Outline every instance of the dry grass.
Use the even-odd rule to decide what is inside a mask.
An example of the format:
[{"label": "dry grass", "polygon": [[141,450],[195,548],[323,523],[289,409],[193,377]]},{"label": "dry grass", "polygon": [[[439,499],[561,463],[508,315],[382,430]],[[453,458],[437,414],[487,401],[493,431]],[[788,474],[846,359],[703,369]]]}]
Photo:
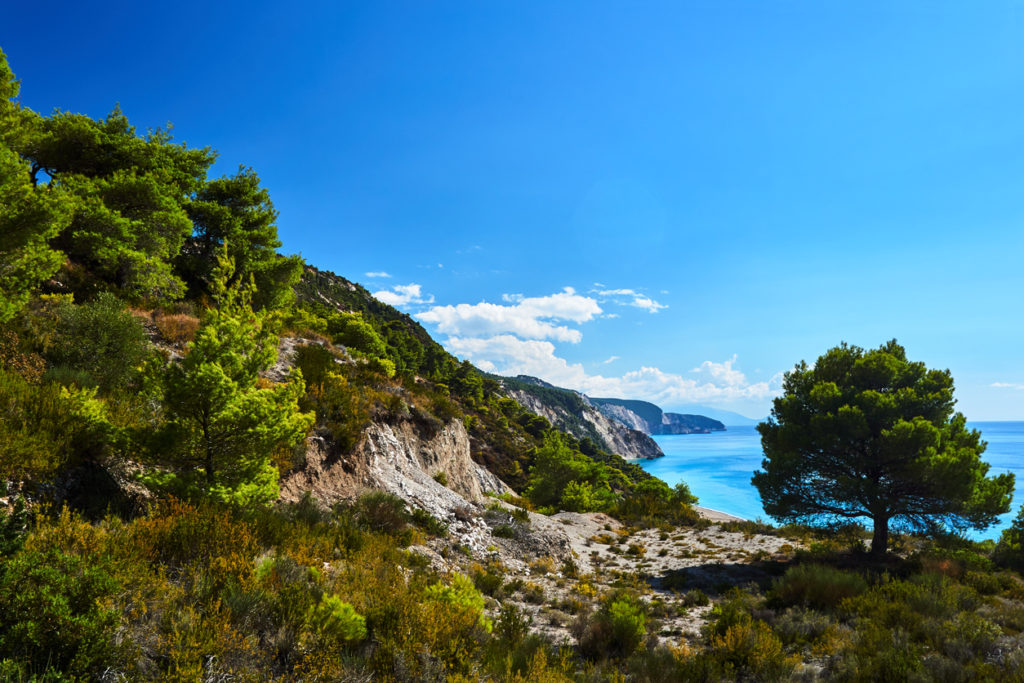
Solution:
[{"label": "dry grass", "polygon": [[199,326],[200,322],[197,317],[183,313],[175,314],[158,314],[153,315],[153,322],[157,330],[163,339],[177,346],[183,346],[192,341]]}]

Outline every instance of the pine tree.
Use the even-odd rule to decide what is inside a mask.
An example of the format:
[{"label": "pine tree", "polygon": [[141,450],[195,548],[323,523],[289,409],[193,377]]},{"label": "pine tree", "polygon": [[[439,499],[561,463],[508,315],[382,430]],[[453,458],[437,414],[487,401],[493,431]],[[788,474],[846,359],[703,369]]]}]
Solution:
[{"label": "pine tree", "polygon": [[170,471],[149,473],[150,482],[193,496],[205,495],[236,504],[261,504],[276,498],[278,473],[271,456],[277,449],[298,445],[315,422],[313,413],[301,413],[297,403],[305,388],[299,371],[285,384],[270,385],[257,374],[276,362],[276,337],[268,327],[267,314],[252,311],[253,283],[228,287],[234,267],[224,246],[210,284],[216,305],[203,323],[183,360],[169,365],[160,375],[166,418],[163,443],[169,444],[162,461]]}]

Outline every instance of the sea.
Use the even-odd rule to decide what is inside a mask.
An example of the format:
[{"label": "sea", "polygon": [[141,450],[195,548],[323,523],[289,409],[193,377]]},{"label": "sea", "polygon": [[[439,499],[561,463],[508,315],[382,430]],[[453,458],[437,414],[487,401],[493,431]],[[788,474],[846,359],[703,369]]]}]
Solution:
[{"label": "sea", "polygon": [[[726,431],[707,434],[661,435],[653,437],[666,455],[662,458],[635,461],[645,470],[672,485],[684,481],[699,499],[699,505],[748,519],[771,521],[763,510],[757,490],[751,484],[752,473],[760,468],[763,457],[759,435],[754,426],[727,426]],[[997,524],[984,531],[970,534],[975,540],[998,539],[1001,530],[1009,526],[1024,500],[1024,422],[968,422],[968,426],[981,432],[983,440],[989,444],[982,458],[990,464],[989,475],[1010,472],[1015,473],[1017,489],[1010,512],[1002,516]]]}]

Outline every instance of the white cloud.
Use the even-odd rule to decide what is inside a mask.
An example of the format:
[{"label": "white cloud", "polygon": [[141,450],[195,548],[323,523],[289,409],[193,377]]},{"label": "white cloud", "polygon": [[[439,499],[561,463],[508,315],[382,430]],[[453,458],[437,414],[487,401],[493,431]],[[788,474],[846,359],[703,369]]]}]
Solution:
[{"label": "white cloud", "polygon": [[389,278],[393,277],[388,273],[383,271],[373,271],[369,272],[365,272],[365,276],[371,278]]},{"label": "white cloud", "polygon": [[[548,296],[528,297],[520,293],[504,293],[501,303],[480,302],[476,304],[436,305],[414,315],[421,321],[435,326],[437,332],[447,336],[444,345],[449,351],[472,362],[485,371],[510,376],[525,374],[593,396],[608,396],[649,400],[667,408],[687,403],[704,403],[735,408],[742,404],[759,411],[766,401],[780,393],[783,374],[779,373],[765,381],[751,381],[739,368],[737,355],[722,361],[706,360],[688,374],[676,374],[647,366],[616,376],[589,374],[582,363],[572,363],[557,354],[556,343],[579,343],[583,336],[578,326],[597,318],[618,318],[618,313],[607,313],[601,308],[604,303],[633,307],[655,313],[667,307],[635,289],[599,287],[584,295],[569,287]],[[382,295],[392,298],[420,298],[419,290],[406,292],[397,286]],[[604,367],[620,360],[619,355],[614,355],[588,367]]]},{"label": "white cloud", "polygon": [[422,288],[421,284],[411,283],[407,285],[395,285],[389,290],[383,290],[373,293],[373,296],[384,303],[397,307],[412,304],[431,304],[434,300],[434,296],[424,296],[422,293]]},{"label": "white cloud", "polygon": [[696,373],[706,378],[706,380],[727,386],[739,386],[746,383],[746,378],[744,374],[733,367],[737,360],[737,356],[735,353],[730,359],[721,363],[716,363],[709,360],[704,361],[700,366],[691,370],[692,373]]},{"label": "white cloud", "polygon": [[654,367],[643,367],[616,377],[587,374],[582,365],[571,363],[556,355],[554,343],[541,340],[522,340],[510,335],[499,335],[488,338],[451,337],[444,343],[448,350],[479,365],[485,362],[497,374],[513,376],[523,374],[539,377],[558,386],[580,391],[590,396],[644,399],[662,405],[693,403],[723,404],[737,401],[766,400],[778,394],[781,386],[781,373],[767,381],[751,382],[734,367],[736,356],[722,363],[707,361],[699,367],[706,376],[696,379],[666,372]]},{"label": "white cloud", "polygon": [[562,292],[543,297],[526,297],[516,294],[506,294],[503,298],[509,305],[487,303],[436,306],[417,315],[420,320],[437,325],[440,332],[457,337],[492,337],[497,335],[510,334],[525,339],[552,339],[563,342],[578,343],[582,338],[581,332],[564,324],[556,324],[556,320],[580,324],[591,320],[603,311],[594,299],[579,295],[570,287],[566,287]]},{"label": "white cloud", "polygon": [[1008,388],[1018,390],[1024,390],[1024,384],[1017,383],[995,382],[990,385],[996,388]]},{"label": "white cloud", "polygon": [[640,308],[646,310],[650,313],[655,313],[668,307],[658,302],[644,294],[633,289],[625,288],[617,289],[604,289],[597,291],[597,295],[618,304]]}]

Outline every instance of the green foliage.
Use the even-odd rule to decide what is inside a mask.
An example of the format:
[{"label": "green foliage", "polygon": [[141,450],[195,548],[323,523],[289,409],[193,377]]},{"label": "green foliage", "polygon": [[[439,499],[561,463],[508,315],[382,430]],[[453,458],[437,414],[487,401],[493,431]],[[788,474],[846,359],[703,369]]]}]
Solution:
[{"label": "green foliage", "polygon": [[172,143],[169,132],[157,130],[141,138],[117,107],[105,119],[97,121],[83,115],[60,112],[42,120],[21,151],[35,170],[42,170],[51,178],[49,186],[68,195],[72,212],[70,223],[60,232],[56,243],[69,257],[120,288],[129,296],[157,300],[170,300],[180,297],[185,287],[172,270],[171,260],[179,253],[193,227],[184,208],[190,194],[200,188],[214,156],[208,149],[194,150]]},{"label": "green foliage", "polygon": [[0,470],[12,479],[44,481],[65,467],[87,460],[99,459],[117,436],[105,413],[103,404],[95,398],[95,390],[62,387],[52,383],[34,384],[15,374],[0,370]]},{"label": "green foliage", "polygon": [[[28,513],[23,496],[17,496],[10,510],[0,509],[0,562],[6,556],[12,555],[21,548],[28,528]],[[0,490],[6,489],[6,485],[1,485]]]},{"label": "green foliage", "polygon": [[886,552],[890,523],[909,530],[928,531],[941,527],[984,529],[1008,508],[1014,482],[1011,473],[987,478],[988,466],[980,457],[985,447],[977,431],[967,429],[963,415],[953,413],[953,381],[948,371],[927,370],[922,362],[908,362],[904,349],[893,340],[871,351],[843,344],[820,356],[812,368],[803,362],[785,376],[783,396],[775,399],[771,418],[759,426],[765,458],[753,479],[768,514],[777,520],[824,526],[860,518],[870,518],[874,526],[872,553]]},{"label": "green foliage", "polygon": [[559,509],[576,512],[586,512],[600,509],[601,503],[589,482],[585,481],[580,482],[573,480],[566,484],[559,502]]},{"label": "green foliage", "polygon": [[338,370],[339,358],[329,349],[317,344],[304,344],[297,347],[295,351],[294,362],[301,372],[308,386],[319,384],[325,380],[329,374]]},{"label": "green foliage", "polygon": [[83,373],[102,394],[124,388],[138,373],[144,361],[153,351],[139,322],[125,310],[123,303],[110,293],[102,293],[94,301],[78,306],[68,303],[59,308],[53,344],[46,356],[55,364]]},{"label": "green foliage", "polygon": [[995,560],[1005,566],[1024,572],[1024,505],[1022,505],[1017,515],[1010,526],[1002,532],[994,553]]},{"label": "green foliage", "polygon": [[307,615],[307,620],[314,631],[321,637],[331,640],[338,640],[350,642],[365,639],[367,632],[365,618],[356,612],[352,605],[343,601],[340,597],[333,595],[325,595],[321,601],[310,609]]},{"label": "green foliage", "polygon": [[610,487],[610,473],[605,466],[572,449],[559,434],[551,434],[545,440],[543,445],[536,449],[530,471],[530,485],[525,494],[534,505],[545,507],[566,504],[577,506],[577,511],[588,511],[605,509],[613,502],[614,496]]},{"label": "green foliage", "polygon": [[329,321],[343,311],[350,315],[358,315],[385,344],[387,358],[394,362],[397,375],[408,377],[417,376],[441,382],[454,373],[460,363],[432,339],[423,327],[411,317],[376,299],[362,286],[329,272],[306,266],[301,279],[295,288],[300,305],[312,313]]},{"label": "green foliage", "polygon": [[698,501],[685,483],[681,482],[671,488],[661,480],[653,477],[638,483],[624,494],[615,509],[616,516],[623,520],[651,525],[659,523],[664,524],[692,525],[700,518],[692,506]]},{"label": "green foliage", "polygon": [[363,319],[361,315],[353,313],[340,313],[330,318],[328,322],[328,332],[332,337],[334,342],[360,354],[372,357],[380,357],[386,355],[386,347],[384,342],[373,327]]},{"label": "green foliage", "polygon": [[627,657],[635,651],[643,641],[646,634],[646,617],[643,604],[634,597],[624,592],[616,592],[607,598],[595,614],[588,621],[579,639],[581,651],[590,658],[597,659]]},{"label": "green foliage", "polygon": [[484,613],[485,602],[483,595],[475,586],[473,580],[464,574],[456,573],[449,576],[449,583],[439,582],[428,586],[424,592],[424,599],[442,604],[457,612],[466,613],[477,619],[481,627],[490,632],[493,628],[493,624]]},{"label": "green foliage", "polygon": [[713,672],[711,679],[733,680],[780,681],[788,679],[798,663],[798,658],[786,654],[780,640],[763,621],[751,621],[730,625],[723,633],[714,635],[710,643],[710,651],[702,665]]},{"label": "green foliage", "polygon": [[404,538],[412,518],[404,501],[395,495],[380,490],[362,495],[356,502],[354,506],[355,518],[362,527],[370,531]]},{"label": "green foliage", "polygon": [[329,436],[335,451],[346,454],[356,446],[363,432],[370,422],[370,411],[377,394],[358,374],[358,370],[350,364],[342,365],[333,351],[319,345],[302,345],[296,351],[295,362],[306,382],[306,395],[300,403],[303,409],[315,411],[318,428]]},{"label": "green foliage", "polygon": [[19,152],[35,129],[39,117],[15,102],[20,87],[8,65],[5,55],[0,50],[0,234],[3,238],[0,242],[0,323],[5,323],[25,305],[34,290],[45,280],[55,273],[63,261],[63,254],[49,244],[70,221],[70,213],[66,199],[61,192],[37,185],[33,180],[31,166],[19,156]]},{"label": "green foliage", "polygon": [[187,247],[177,259],[178,269],[195,294],[210,294],[208,286],[218,265],[218,255],[226,244],[228,255],[235,263],[232,285],[242,285],[252,278],[257,286],[253,302],[256,308],[277,309],[294,301],[293,287],[299,280],[302,270],[301,260],[296,257],[280,257],[276,251],[281,245],[275,224],[278,215],[266,189],[261,187],[257,174],[250,168],[241,167],[235,175],[205,182],[185,208],[193,224],[193,232]]},{"label": "green foliage", "polygon": [[99,676],[107,663],[116,658],[115,632],[119,621],[119,614],[108,606],[108,602],[121,588],[105,558],[90,558],[70,555],[55,547],[32,547],[21,552],[0,565],[0,609],[4,615],[0,622],[0,660],[9,659],[30,663],[32,673],[42,673],[46,666],[74,677],[90,678]]},{"label": "green foliage", "polygon": [[858,574],[816,564],[802,564],[788,569],[785,574],[774,582],[770,596],[772,603],[781,606],[792,606],[797,605],[822,610],[836,609],[843,600],[857,596],[867,590],[867,582]]},{"label": "green foliage", "polygon": [[284,384],[266,387],[257,375],[276,360],[276,338],[267,325],[266,314],[253,312],[250,306],[251,287],[229,288],[230,267],[225,259],[213,286],[219,308],[210,312],[181,362],[169,364],[157,374],[167,415],[163,435],[164,448],[160,462],[170,470],[149,472],[146,480],[152,485],[189,495],[207,495],[237,504],[264,504],[276,498],[278,473],[270,458],[278,448],[299,443],[313,425],[314,415],[299,411],[298,400],[305,390],[301,375]]}]

